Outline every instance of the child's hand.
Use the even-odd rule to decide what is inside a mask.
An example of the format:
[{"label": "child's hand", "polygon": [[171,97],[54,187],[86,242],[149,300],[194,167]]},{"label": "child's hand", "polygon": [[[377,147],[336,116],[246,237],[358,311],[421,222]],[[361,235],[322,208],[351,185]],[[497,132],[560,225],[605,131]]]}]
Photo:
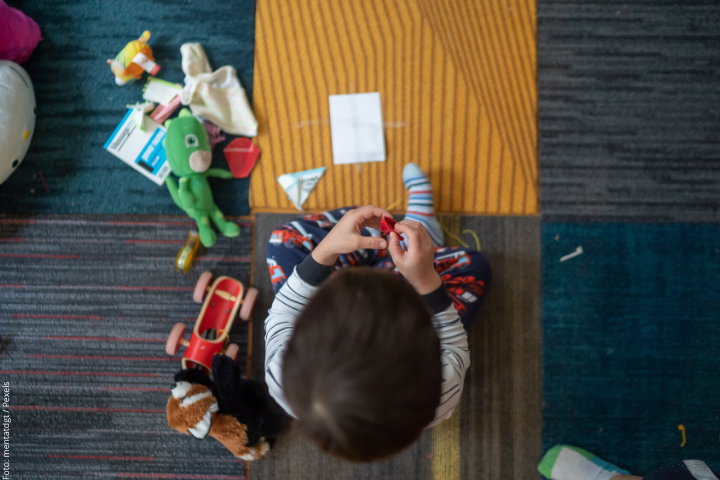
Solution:
[{"label": "child's hand", "polygon": [[382,249],[387,247],[387,242],[381,237],[368,237],[360,235],[363,229],[369,227],[379,230],[382,216],[393,217],[386,210],[372,205],[348,211],[329,233],[312,252],[313,259],[323,265],[334,265],[337,260],[339,254],[344,254],[363,249]]},{"label": "child's hand", "polygon": [[[395,225],[395,232],[391,233],[388,249],[397,268],[419,294],[423,295],[431,293],[442,285],[442,281],[434,268],[434,244],[428,232],[421,223],[412,221],[402,221]],[[407,237],[408,249],[404,252],[400,245],[401,238],[399,234],[403,234]]]}]

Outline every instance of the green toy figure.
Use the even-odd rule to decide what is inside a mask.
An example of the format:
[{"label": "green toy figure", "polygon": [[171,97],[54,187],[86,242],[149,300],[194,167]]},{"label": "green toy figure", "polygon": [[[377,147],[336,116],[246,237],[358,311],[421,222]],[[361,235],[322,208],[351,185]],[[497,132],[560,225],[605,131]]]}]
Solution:
[{"label": "green toy figure", "polygon": [[215,204],[207,177],[232,178],[232,172],[223,169],[209,168],[212,160],[212,152],[207,131],[201,122],[194,117],[188,109],[182,109],[177,118],[164,122],[167,130],[163,143],[172,172],[179,177],[179,185],[168,175],[165,182],[175,203],[198,223],[200,241],[206,248],[216,243],[217,235],[210,225],[210,219],[222,234],[228,237],[237,237],[241,229],[234,223],[226,220],[223,214]]}]

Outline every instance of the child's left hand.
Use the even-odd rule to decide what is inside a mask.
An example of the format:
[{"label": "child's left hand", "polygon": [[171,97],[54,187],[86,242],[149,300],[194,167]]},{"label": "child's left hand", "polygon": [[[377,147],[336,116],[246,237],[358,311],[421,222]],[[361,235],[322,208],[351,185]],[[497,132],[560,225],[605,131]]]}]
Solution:
[{"label": "child's left hand", "polygon": [[[442,280],[435,270],[434,265],[434,245],[432,239],[424,226],[418,222],[405,220],[395,225],[395,232],[390,234],[390,244],[388,248],[394,263],[398,270],[415,289],[420,295],[430,294],[442,285]],[[408,250],[403,250],[400,244],[402,234],[407,238]]]},{"label": "child's left hand", "polygon": [[363,228],[370,227],[380,231],[380,223],[383,216],[392,218],[391,214],[384,209],[374,206],[367,206],[349,210],[312,252],[313,259],[320,264],[329,266],[335,264],[339,255],[363,249],[382,249],[387,247],[387,242],[381,237],[369,237],[361,235]]}]

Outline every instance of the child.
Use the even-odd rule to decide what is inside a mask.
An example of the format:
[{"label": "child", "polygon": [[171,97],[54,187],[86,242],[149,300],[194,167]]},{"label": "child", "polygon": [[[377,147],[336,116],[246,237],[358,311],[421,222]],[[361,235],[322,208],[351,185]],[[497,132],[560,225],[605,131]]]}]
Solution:
[{"label": "child", "polygon": [[492,280],[489,263],[479,252],[455,247],[442,249],[443,233],[434,215],[431,183],[415,164],[407,164],[402,175],[410,196],[405,220],[398,223],[386,242],[379,234],[381,217],[392,217],[386,210],[374,206],[337,210],[292,221],[273,232],[266,249],[267,260],[276,297],[266,321],[266,379],[270,393],[296,419],[300,430],[326,452],[349,461],[370,461],[389,456],[409,446],[422,431],[450,417],[461,396],[465,372],[470,363],[466,331],[476,316]]}]

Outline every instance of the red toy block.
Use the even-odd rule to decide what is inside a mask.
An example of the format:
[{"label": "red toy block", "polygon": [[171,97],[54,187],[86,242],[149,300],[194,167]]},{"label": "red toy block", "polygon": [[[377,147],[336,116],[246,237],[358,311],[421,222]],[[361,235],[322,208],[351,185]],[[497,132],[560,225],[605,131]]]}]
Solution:
[{"label": "red toy block", "polygon": [[381,233],[384,235],[388,235],[393,232],[395,231],[395,226],[397,222],[391,218],[389,217],[382,217],[381,222]]},{"label": "red toy block", "polygon": [[234,140],[223,150],[228,164],[234,178],[246,178],[254,166],[258,158],[260,151],[258,147],[247,138],[241,137]]}]

